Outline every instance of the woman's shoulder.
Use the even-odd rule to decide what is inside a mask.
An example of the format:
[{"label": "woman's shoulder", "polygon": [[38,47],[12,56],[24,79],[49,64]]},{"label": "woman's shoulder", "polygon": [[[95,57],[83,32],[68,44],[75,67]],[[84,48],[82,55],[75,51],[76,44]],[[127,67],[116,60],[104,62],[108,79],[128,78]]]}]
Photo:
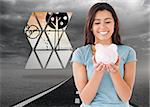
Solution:
[{"label": "woman's shoulder", "polygon": [[87,58],[89,54],[88,54],[90,51],[89,52],[91,45],[84,45],[86,46],[82,46],[75,49],[72,56],[71,62],[76,61],[80,62],[81,64],[85,64],[86,62],[86,58]]},{"label": "woman's shoulder", "polygon": [[123,50],[131,51],[135,51],[135,50],[132,46],[126,45],[122,44],[124,45],[117,45],[118,47],[118,49]]},{"label": "woman's shoulder", "polygon": [[88,51],[91,47],[91,45],[89,44],[87,45],[81,46],[75,49],[75,51],[86,52],[87,52],[87,49]]},{"label": "woman's shoulder", "polygon": [[136,52],[134,48],[130,46],[124,45],[118,45],[118,51],[120,56],[124,59],[125,63],[129,62],[130,61],[137,61],[136,54]]}]

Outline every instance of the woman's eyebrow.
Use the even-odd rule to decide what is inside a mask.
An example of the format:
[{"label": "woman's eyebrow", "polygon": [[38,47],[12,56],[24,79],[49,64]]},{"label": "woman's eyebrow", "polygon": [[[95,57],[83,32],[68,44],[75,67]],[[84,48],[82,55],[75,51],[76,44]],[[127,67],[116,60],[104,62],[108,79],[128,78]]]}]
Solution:
[{"label": "woman's eyebrow", "polygon": [[[97,19],[99,18],[95,19],[93,20],[95,21],[100,21],[102,19]],[[106,18],[103,20],[112,20],[112,18]]]},{"label": "woman's eyebrow", "polygon": [[100,21],[102,19],[94,19],[94,21]]},{"label": "woman's eyebrow", "polygon": [[106,18],[103,20],[112,20],[112,18]]}]

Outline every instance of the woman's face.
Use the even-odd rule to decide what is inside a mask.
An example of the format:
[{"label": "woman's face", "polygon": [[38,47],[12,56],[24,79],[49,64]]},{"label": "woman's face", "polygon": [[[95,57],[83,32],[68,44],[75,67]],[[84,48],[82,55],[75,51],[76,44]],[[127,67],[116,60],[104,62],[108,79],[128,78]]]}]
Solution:
[{"label": "woman's face", "polygon": [[99,11],[96,13],[92,27],[92,31],[95,37],[95,42],[97,43],[101,42],[112,43],[112,41],[111,37],[114,31],[114,20],[111,13],[109,11],[105,10],[101,11]]}]

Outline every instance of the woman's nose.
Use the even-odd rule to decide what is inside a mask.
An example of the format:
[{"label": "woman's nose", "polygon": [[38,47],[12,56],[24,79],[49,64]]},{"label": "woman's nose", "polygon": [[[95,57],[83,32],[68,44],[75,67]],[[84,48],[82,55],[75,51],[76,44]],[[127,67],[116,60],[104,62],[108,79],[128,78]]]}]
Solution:
[{"label": "woman's nose", "polygon": [[105,29],[106,28],[105,23],[101,23],[99,27],[101,29]]},{"label": "woman's nose", "polygon": [[104,31],[106,28],[107,27],[103,24],[102,23],[99,27],[100,32],[101,31]]}]

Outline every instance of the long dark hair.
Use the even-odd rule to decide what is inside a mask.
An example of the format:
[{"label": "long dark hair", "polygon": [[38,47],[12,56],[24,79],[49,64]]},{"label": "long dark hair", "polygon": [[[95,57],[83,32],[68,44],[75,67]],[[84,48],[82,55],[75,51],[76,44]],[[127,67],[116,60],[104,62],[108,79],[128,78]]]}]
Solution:
[{"label": "long dark hair", "polygon": [[119,32],[119,20],[114,9],[113,10],[112,6],[107,3],[97,3],[91,7],[88,14],[85,25],[84,34],[84,38],[85,40],[84,45],[90,44],[94,44],[95,40],[95,37],[92,31],[91,32],[92,25],[94,21],[95,15],[97,12],[98,11],[106,10],[110,12],[111,12],[113,18],[115,23],[114,27],[114,31],[112,35],[112,43],[119,45],[122,45],[121,40],[121,38]]}]

